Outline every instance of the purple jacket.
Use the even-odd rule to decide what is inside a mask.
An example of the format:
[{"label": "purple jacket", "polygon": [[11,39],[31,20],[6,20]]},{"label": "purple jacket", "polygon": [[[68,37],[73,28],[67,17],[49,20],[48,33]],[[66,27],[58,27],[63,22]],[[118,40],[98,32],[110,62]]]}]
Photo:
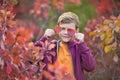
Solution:
[{"label": "purple jacket", "polygon": [[[74,73],[76,80],[85,80],[84,71],[84,70],[88,72],[93,71],[95,68],[95,60],[92,55],[89,49],[85,44],[84,42],[82,43],[77,43],[74,41],[72,41],[67,44],[67,45],[72,57],[73,66],[74,70]],[[56,42],[56,47],[54,49],[52,49],[56,51],[56,55],[54,56],[49,54],[49,50],[45,56],[47,55],[48,57],[48,55],[52,57],[52,62],[53,64],[56,60],[57,56],[57,52],[58,47],[57,46],[60,46],[58,45],[59,43],[60,42]],[[46,56],[44,59],[45,64],[46,63],[50,63],[49,62],[47,58]],[[47,39],[44,37],[39,40],[44,41]]]}]

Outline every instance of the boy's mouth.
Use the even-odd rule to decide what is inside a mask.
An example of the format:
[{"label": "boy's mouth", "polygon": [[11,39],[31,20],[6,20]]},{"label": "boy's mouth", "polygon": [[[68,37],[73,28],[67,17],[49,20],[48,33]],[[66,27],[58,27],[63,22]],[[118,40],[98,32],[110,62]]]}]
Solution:
[{"label": "boy's mouth", "polygon": [[62,38],[66,38],[67,39],[71,37],[67,36],[62,36]]},{"label": "boy's mouth", "polygon": [[69,38],[69,36],[63,36],[61,37],[68,38]]}]

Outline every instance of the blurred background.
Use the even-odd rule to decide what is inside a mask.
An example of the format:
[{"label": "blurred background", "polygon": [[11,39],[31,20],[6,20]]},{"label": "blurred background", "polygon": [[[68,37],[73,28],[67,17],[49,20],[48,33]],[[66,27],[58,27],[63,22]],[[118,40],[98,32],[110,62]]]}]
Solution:
[{"label": "blurred background", "polygon": [[[28,80],[36,77],[33,77],[29,74],[25,75],[24,71],[27,71],[26,66],[28,66],[28,62],[27,64],[26,61],[32,60],[30,64],[34,63],[36,59],[32,58],[37,55],[32,54],[33,49],[37,52],[36,48],[33,47],[33,43],[37,41],[43,34],[45,29],[50,28],[54,28],[56,25],[58,17],[64,12],[69,11],[76,13],[79,17],[80,23],[79,27],[80,31],[81,32],[85,34],[85,41],[91,50],[91,51],[95,58],[96,62],[96,68],[93,72],[89,73],[85,73],[86,75],[87,80],[120,80],[120,0],[0,0],[0,69],[0,79],[3,80],[13,80],[11,79],[19,80],[20,78],[23,80]],[[38,73],[38,67],[36,71],[36,67],[35,65],[35,71],[34,69],[31,74]],[[20,70],[23,70],[23,72],[19,74]]]}]

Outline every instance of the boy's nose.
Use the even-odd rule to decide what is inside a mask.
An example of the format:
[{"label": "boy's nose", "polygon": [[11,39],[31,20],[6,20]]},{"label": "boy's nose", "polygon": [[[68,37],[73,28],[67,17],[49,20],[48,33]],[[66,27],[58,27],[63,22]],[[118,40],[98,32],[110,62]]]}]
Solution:
[{"label": "boy's nose", "polygon": [[67,28],[65,31],[64,29],[64,34],[68,34]]}]

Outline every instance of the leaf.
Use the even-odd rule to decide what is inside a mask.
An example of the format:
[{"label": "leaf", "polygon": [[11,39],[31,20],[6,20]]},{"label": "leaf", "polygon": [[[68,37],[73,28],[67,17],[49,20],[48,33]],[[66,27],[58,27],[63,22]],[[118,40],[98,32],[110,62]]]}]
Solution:
[{"label": "leaf", "polygon": [[13,62],[16,64],[19,64],[20,63],[20,59],[19,56],[15,56],[14,54],[13,58]]},{"label": "leaf", "polygon": [[22,62],[20,62],[20,67],[23,69],[25,69],[25,64]]},{"label": "leaf", "polygon": [[38,67],[34,65],[31,65],[29,71],[30,75],[32,75],[36,73],[38,71]]},{"label": "leaf", "polygon": [[110,24],[111,20],[107,19],[102,23],[105,25],[106,25]]},{"label": "leaf", "polygon": [[55,44],[51,44],[48,46],[48,50],[50,50],[54,48],[55,46]]},{"label": "leaf", "polygon": [[116,26],[120,26],[120,19],[118,19],[115,23]]},{"label": "leaf", "polygon": [[75,34],[75,30],[73,29],[67,29],[69,35],[72,36]]},{"label": "leaf", "polygon": [[29,78],[23,74],[20,74],[20,79],[23,80],[29,80]]},{"label": "leaf", "polygon": [[15,5],[18,3],[17,0],[11,0],[11,3]]},{"label": "leaf", "polygon": [[81,4],[81,0],[68,0],[70,3],[77,4],[77,5]]},{"label": "leaf", "polygon": [[48,71],[43,71],[43,73],[46,79],[47,78],[49,80],[53,77],[52,76]]},{"label": "leaf", "polygon": [[[4,54],[4,50],[0,47],[0,56]],[[1,45],[0,44],[0,46],[1,46]]]},{"label": "leaf", "polygon": [[33,42],[32,41],[28,43],[28,48],[31,49],[34,47],[35,47]]},{"label": "leaf", "polygon": [[20,44],[25,44],[25,37],[21,36],[19,36],[18,35],[17,40]]},{"label": "leaf", "polygon": [[104,32],[101,36],[100,34],[100,39],[103,40],[105,39],[105,34]]},{"label": "leaf", "polygon": [[46,65],[45,63],[41,62],[39,62],[40,67],[41,71]]},{"label": "leaf", "polygon": [[120,32],[120,27],[118,26],[119,27],[115,27],[115,31],[118,32]]},{"label": "leaf", "polygon": [[53,57],[54,55],[55,57],[56,53],[55,51],[51,51],[50,53]]},{"label": "leaf", "polygon": [[109,52],[113,49],[112,48],[111,46],[105,46],[104,50],[106,54],[107,53]]},{"label": "leaf", "polygon": [[19,50],[22,49],[18,46],[16,46],[12,48],[11,51],[14,55],[15,57],[15,55],[18,56],[19,54]]},{"label": "leaf", "polygon": [[0,56],[0,61],[1,69],[3,69],[4,65],[4,59],[3,61],[1,57]]},{"label": "leaf", "polygon": [[104,39],[104,43],[108,45],[108,44],[112,44],[114,41],[114,36],[109,34],[108,36],[107,34],[105,41]]},{"label": "leaf", "polygon": [[111,5],[110,0],[103,1],[101,0],[100,1],[98,5],[97,11],[100,12],[107,10],[111,8],[112,8],[112,3]]},{"label": "leaf", "polygon": [[36,59],[40,59],[43,60],[44,58],[44,52],[40,51],[42,52],[36,52],[35,55],[34,55]]},{"label": "leaf", "polygon": [[6,23],[7,25],[11,25],[15,24],[15,21],[9,20],[7,20]]},{"label": "leaf", "polygon": [[61,31],[61,27],[60,26],[56,26],[54,29],[55,33],[57,34]]},{"label": "leaf", "polygon": [[52,63],[52,57],[51,56],[47,56],[47,60],[51,63]]},{"label": "leaf", "polygon": [[89,36],[91,36],[95,35],[95,31],[94,33],[93,31],[89,33]]},{"label": "leaf", "polygon": [[117,54],[115,54],[113,58],[114,62],[118,62],[118,58],[119,59]]},{"label": "leaf", "polygon": [[8,53],[5,53],[5,58],[9,60],[12,60],[12,56]]},{"label": "leaf", "polygon": [[47,12],[43,12],[43,16],[47,19],[49,14]]},{"label": "leaf", "polygon": [[15,39],[12,33],[12,32],[7,31],[6,34],[6,38],[4,42],[6,45],[13,43],[14,43]]},{"label": "leaf", "polygon": [[55,8],[59,10],[63,10],[64,8],[64,0],[53,0],[53,4]]},{"label": "leaf", "polygon": [[9,74],[12,72],[12,68],[10,64],[6,64],[8,65],[4,68],[6,68],[6,73]]}]

